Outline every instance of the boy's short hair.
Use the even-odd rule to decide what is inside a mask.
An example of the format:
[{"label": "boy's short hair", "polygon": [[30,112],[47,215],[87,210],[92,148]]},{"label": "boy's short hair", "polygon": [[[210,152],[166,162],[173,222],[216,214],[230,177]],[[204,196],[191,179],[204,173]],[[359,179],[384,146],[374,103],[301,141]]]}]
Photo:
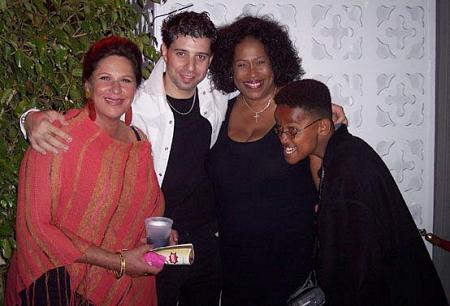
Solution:
[{"label": "boy's short hair", "polygon": [[217,30],[212,21],[211,21],[207,12],[196,13],[198,12],[189,11],[171,15],[164,20],[162,24],[161,33],[163,42],[168,49],[173,41],[182,36],[190,36],[194,38],[209,38],[211,41],[211,50],[212,52],[217,38]]},{"label": "boy's short hair", "polygon": [[331,100],[330,92],[327,86],[323,83],[319,81],[311,79],[302,79],[288,84],[277,93],[274,98],[277,105],[286,105],[292,108],[298,107],[311,114],[319,115],[320,117],[325,118],[332,119]]}]

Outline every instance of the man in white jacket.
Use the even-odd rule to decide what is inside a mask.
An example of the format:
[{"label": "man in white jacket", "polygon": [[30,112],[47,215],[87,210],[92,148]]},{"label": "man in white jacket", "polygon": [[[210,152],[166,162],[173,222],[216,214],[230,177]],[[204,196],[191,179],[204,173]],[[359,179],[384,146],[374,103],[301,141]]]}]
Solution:
[{"label": "man in white jacket", "polygon": [[[217,35],[217,31],[206,13],[185,12],[168,17],[164,22],[162,28],[163,44],[161,48],[162,57],[155,66],[148,80],[145,81],[137,93],[132,106],[132,124],[144,131],[151,142],[156,174],[165,196],[166,202],[165,216],[172,218],[174,222],[173,226],[178,232],[178,243],[190,242],[194,244],[196,256],[193,266],[167,266],[157,278],[158,298],[160,306],[176,305],[201,306],[218,305],[221,287],[220,266],[217,236],[217,225],[214,206],[214,196],[211,184],[206,173],[205,164],[208,152],[216,140],[227,108],[227,97],[214,90],[206,77]],[[42,153],[49,152],[57,153],[62,150],[70,150],[71,137],[51,124],[56,119],[64,124],[64,117],[55,111],[25,113],[21,119],[21,126],[26,130],[32,147]]]}]

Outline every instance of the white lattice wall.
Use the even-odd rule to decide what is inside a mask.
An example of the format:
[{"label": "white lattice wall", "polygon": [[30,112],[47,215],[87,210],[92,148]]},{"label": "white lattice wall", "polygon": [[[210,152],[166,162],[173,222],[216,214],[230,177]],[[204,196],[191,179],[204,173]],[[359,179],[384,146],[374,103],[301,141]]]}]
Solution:
[{"label": "white lattice wall", "polygon": [[[237,16],[243,13],[249,13],[254,15],[269,14],[288,26],[291,35],[300,53],[307,76],[324,81],[330,88],[334,102],[343,105],[349,120],[350,131],[366,140],[384,159],[403,194],[418,227],[431,231],[433,227],[434,155],[435,81],[435,0],[413,0],[315,1],[305,0],[254,1],[250,3],[236,0],[222,1],[170,1],[155,6],[155,15],[163,14],[192,3],[190,10],[201,11],[206,10],[217,25],[231,22]],[[155,20],[155,35],[159,37],[162,18]]]}]

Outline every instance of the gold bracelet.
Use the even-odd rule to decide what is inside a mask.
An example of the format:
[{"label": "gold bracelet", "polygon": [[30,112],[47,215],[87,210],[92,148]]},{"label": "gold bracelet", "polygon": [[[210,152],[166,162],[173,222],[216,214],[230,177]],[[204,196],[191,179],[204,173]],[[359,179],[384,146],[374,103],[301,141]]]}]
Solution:
[{"label": "gold bracelet", "polygon": [[122,251],[117,252],[115,253],[118,254],[120,258],[120,271],[118,272],[114,270],[113,269],[114,276],[117,278],[115,279],[119,279],[124,275],[126,267],[126,262],[124,257]]}]

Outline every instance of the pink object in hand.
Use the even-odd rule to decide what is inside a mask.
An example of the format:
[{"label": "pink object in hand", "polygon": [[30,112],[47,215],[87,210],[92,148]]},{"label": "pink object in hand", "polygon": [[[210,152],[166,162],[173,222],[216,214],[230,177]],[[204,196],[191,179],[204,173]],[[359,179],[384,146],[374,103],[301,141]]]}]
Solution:
[{"label": "pink object in hand", "polygon": [[164,265],[165,261],[165,257],[154,252],[148,252],[144,255],[144,259],[148,264],[157,268],[160,268]]}]

